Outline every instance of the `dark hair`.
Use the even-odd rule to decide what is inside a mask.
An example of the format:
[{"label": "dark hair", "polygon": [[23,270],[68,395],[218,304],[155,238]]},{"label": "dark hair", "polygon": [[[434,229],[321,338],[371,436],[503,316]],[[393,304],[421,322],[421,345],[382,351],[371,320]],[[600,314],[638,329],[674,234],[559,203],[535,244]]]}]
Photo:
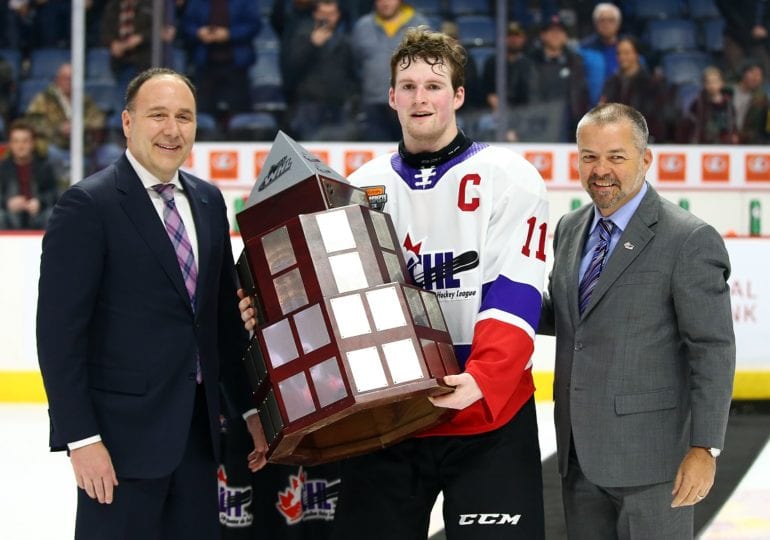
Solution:
[{"label": "dark hair", "polygon": [[759,68],[764,75],[764,68],[761,62],[752,57],[748,57],[740,64],[739,73],[742,78],[747,71],[755,68]]},{"label": "dark hair", "polygon": [[10,134],[14,131],[28,131],[34,139],[36,136],[36,132],[33,126],[26,119],[20,118],[19,119],[13,120],[9,126],[7,131],[10,139]]},{"label": "dark hair", "polygon": [[454,91],[465,84],[464,70],[467,59],[467,53],[461,44],[455,39],[444,33],[432,31],[424,25],[407,29],[401,42],[394,52],[391,58],[391,87],[395,87],[396,73],[399,68],[403,69],[410,66],[417,58],[432,66],[444,64],[451,70],[451,80]]},{"label": "dark hair", "polygon": [[137,93],[144,83],[153,78],[166,75],[172,76],[177,78],[186,84],[190,90],[195,100],[196,96],[196,91],[195,87],[188,77],[169,68],[153,67],[142,72],[133,79],[128,84],[125,96],[125,109],[130,112],[133,108]]},{"label": "dark hair", "polygon": [[642,45],[641,41],[634,36],[629,35],[625,35],[618,40],[618,44],[621,42],[626,42],[631,44],[638,56],[642,54]]},{"label": "dark hair", "polygon": [[618,123],[623,120],[628,120],[631,124],[634,140],[634,144],[639,151],[643,153],[647,146],[649,132],[646,120],[642,114],[634,108],[624,104],[616,103],[607,103],[596,106],[586,113],[579,122],[576,131],[577,136],[584,125],[591,124],[605,125]]}]

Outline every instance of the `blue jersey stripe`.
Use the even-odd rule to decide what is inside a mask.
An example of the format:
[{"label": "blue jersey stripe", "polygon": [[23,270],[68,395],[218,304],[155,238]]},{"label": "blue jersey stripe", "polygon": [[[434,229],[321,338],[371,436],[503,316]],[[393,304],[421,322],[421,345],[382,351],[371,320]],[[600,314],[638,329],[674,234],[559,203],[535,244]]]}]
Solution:
[{"label": "blue jersey stripe", "polygon": [[467,360],[470,355],[471,349],[471,344],[465,345],[454,345],[454,350],[459,367],[461,372],[465,371],[465,365]]},{"label": "blue jersey stripe", "polygon": [[482,301],[479,311],[480,313],[490,309],[497,309],[509,313],[526,321],[536,331],[538,327],[541,308],[541,292],[532,285],[513,281],[500,274],[493,282],[486,283],[482,287]]}]

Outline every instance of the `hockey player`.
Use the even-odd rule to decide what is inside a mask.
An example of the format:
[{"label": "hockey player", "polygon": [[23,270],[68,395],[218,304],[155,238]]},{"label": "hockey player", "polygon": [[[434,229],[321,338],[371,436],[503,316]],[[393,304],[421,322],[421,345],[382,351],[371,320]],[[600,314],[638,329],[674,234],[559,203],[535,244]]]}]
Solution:
[{"label": "hockey player", "polygon": [[[449,36],[420,27],[409,30],[392,57],[389,102],[398,115],[403,137],[397,152],[373,159],[348,177],[351,183],[377,193],[371,205],[390,214],[401,242],[413,282],[438,295],[463,372],[443,379],[455,392],[432,399],[434,405],[457,410],[449,421],[394,446],[343,462],[341,492],[335,520],[334,539],[424,540],[427,536],[431,510],[440,491],[444,496],[443,513],[447,538],[468,540],[501,538],[535,540],[544,537],[541,466],[530,358],[539,317],[544,279],[548,206],[544,183],[534,167],[513,151],[470,141],[457,127],[456,112],[464,103],[464,48]],[[247,299],[240,304],[248,329],[254,328],[253,312]]]}]

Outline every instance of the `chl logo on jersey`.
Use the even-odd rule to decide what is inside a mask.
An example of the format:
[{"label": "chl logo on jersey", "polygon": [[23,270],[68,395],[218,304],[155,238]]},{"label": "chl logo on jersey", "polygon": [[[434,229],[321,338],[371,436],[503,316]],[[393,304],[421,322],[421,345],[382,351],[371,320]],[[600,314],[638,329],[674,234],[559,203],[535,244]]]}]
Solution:
[{"label": "chl logo on jersey", "polygon": [[251,486],[239,487],[228,485],[228,479],[224,465],[220,465],[217,474],[218,483],[219,505],[219,520],[221,524],[227,527],[238,528],[251,526],[253,520],[253,515],[249,510],[252,500],[252,490]]},{"label": "chl logo on jersey", "polygon": [[413,282],[417,285],[427,290],[433,290],[456,289],[461,287],[461,281],[455,276],[464,271],[471,270],[479,265],[479,257],[477,251],[469,251],[456,256],[453,251],[437,252],[422,252],[423,240],[414,244],[408,232],[403,244],[406,251],[406,265]]},{"label": "chl logo on jersey", "polygon": [[290,475],[288,488],[278,493],[278,500],[276,507],[286,521],[287,525],[294,525],[303,521],[316,520],[332,521],[334,517],[339,488],[340,480],[330,481],[326,479],[308,479],[306,472],[301,466],[296,475]]}]

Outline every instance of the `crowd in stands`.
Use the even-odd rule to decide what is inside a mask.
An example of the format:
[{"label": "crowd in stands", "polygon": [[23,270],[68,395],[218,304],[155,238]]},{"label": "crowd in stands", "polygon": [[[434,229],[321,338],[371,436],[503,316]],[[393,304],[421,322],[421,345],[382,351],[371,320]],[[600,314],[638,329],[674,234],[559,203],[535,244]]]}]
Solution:
[{"label": "crowd in stands", "polygon": [[[199,88],[198,140],[271,140],[279,128],[300,140],[346,140],[397,141],[400,136],[397,119],[388,102],[390,53],[407,27],[424,24],[452,35],[468,49],[465,104],[457,116],[463,130],[475,139],[533,142],[573,142],[576,122],[588,109],[601,102],[618,101],[632,105],[647,116],[653,143],[760,144],[770,141],[767,74],[770,67],[770,3],[766,0],[622,0],[615,3],[507,0],[508,21],[505,27],[505,85],[497,88],[496,0],[164,0],[161,62],[189,75]],[[38,157],[47,161],[60,187],[69,183],[70,68],[69,59],[71,4],[70,0],[10,0],[0,3],[0,149],[10,162],[17,158],[10,143],[12,126],[31,128]],[[153,0],[87,0],[86,9],[85,151],[88,173],[104,166],[123,145],[120,115],[127,81],[151,64]],[[0,179],[1,227],[33,226],[35,219],[9,221],[8,203],[19,195],[4,172]]]}]

